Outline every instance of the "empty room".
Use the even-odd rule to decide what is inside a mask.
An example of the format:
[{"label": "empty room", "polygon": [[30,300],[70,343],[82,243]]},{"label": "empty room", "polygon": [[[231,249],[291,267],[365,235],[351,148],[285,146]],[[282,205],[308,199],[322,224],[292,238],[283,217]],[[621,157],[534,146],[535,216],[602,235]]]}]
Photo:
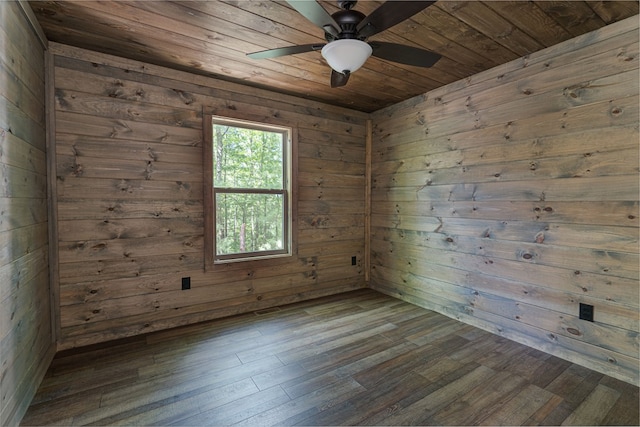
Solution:
[{"label": "empty room", "polygon": [[44,1],[0,0],[0,426],[73,425],[228,426],[387,425],[639,425],[640,347],[640,138],[639,3],[635,1],[358,1],[312,0]]}]

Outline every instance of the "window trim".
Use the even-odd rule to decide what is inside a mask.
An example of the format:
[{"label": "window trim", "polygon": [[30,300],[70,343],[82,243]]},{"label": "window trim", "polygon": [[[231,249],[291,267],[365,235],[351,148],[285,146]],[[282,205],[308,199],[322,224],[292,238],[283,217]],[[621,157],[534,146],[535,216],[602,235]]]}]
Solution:
[{"label": "window trim", "polygon": [[[290,124],[280,120],[270,120],[263,117],[252,117],[248,115],[237,116],[228,114],[224,116],[217,114],[213,111],[203,111],[203,180],[204,238],[204,271],[212,270],[219,266],[230,263],[243,262],[272,263],[279,258],[289,258],[297,253],[296,207],[297,193],[297,185],[296,181],[297,171],[297,133],[294,127]],[[285,201],[285,235],[287,250],[268,251],[228,255],[220,257],[215,254],[216,225],[215,220],[215,194],[213,184],[213,122],[252,129],[278,132],[288,136],[288,141],[283,141],[287,146],[283,147],[285,154],[283,168],[284,190],[268,190],[286,194]],[[258,193],[267,194],[263,189]],[[242,189],[232,189],[237,192]],[[243,190],[254,191],[249,189]]]}]

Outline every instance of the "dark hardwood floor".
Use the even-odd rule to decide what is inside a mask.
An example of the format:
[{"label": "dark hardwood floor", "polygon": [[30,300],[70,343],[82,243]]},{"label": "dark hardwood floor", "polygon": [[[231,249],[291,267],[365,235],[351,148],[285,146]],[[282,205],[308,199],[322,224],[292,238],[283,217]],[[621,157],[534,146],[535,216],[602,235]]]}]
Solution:
[{"label": "dark hardwood floor", "polygon": [[639,425],[638,388],[623,382],[370,290],[364,290],[230,318],[57,354],[23,421],[23,425],[167,425],[190,426],[223,425],[548,425]]}]

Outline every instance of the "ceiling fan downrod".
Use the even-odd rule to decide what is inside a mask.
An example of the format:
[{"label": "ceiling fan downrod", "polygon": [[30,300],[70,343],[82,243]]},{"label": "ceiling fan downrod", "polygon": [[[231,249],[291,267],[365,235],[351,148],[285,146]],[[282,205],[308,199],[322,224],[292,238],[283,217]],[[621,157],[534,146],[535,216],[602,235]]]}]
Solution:
[{"label": "ceiling fan downrod", "polygon": [[357,0],[338,0],[337,2],[338,6],[342,9],[349,10],[353,8],[357,3]]}]

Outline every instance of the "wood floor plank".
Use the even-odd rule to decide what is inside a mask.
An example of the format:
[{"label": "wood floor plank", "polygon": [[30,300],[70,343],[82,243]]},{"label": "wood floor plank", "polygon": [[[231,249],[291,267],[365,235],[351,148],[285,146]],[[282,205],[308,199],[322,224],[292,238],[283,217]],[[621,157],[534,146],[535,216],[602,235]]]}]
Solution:
[{"label": "wood floor plank", "polygon": [[604,377],[601,383],[620,392],[621,396],[602,421],[602,425],[633,425],[634,422],[637,423],[638,415],[638,409],[636,406],[637,402],[640,402],[640,392],[639,388],[611,377]]},{"label": "wood floor plank", "polygon": [[[154,357],[154,361],[138,368],[138,374],[141,379],[148,378],[158,378],[158,372],[163,371],[169,373],[173,378],[182,375],[191,376],[199,370],[205,369],[209,372],[216,370],[222,370],[231,368],[242,365],[235,354],[217,354],[215,347],[207,347],[206,351],[199,348],[195,351],[191,352],[187,351],[178,353],[170,352]],[[180,360],[179,366],[176,366],[175,360]]]},{"label": "wood floor plank", "polygon": [[282,405],[291,400],[280,386],[273,386],[275,387],[260,391],[249,396],[245,399],[239,399],[209,410],[203,411],[186,419],[182,419],[169,425],[182,426],[223,426],[235,424]]},{"label": "wood floor plank", "polygon": [[242,421],[236,424],[239,426],[248,426],[253,427],[259,425],[296,425],[301,420],[307,418],[313,413],[319,412],[324,408],[332,406],[337,402],[364,391],[363,387],[351,378],[347,377],[338,382],[327,387],[316,390],[310,393]]},{"label": "wood floor plank", "polygon": [[497,408],[505,404],[516,390],[523,387],[526,382],[524,378],[513,375],[506,371],[502,371],[478,386],[472,389],[436,413],[433,418],[438,424],[445,425],[475,425],[485,418]]},{"label": "wood floor plank", "polygon": [[384,382],[387,378],[392,378],[417,368],[428,363],[433,360],[445,355],[448,349],[454,349],[468,343],[462,338],[454,335],[438,341],[437,344],[425,345],[409,351],[394,358],[369,368],[354,375],[355,379],[369,389],[373,388],[378,384]]},{"label": "wood floor plank", "polygon": [[[481,365],[473,363],[469,363],[441,373],[440,371],[436,381],[430,381],[428,386],[421,389],[398,400],[395,404],[372,415],[362,421],[362,425],[369,425],[374,426],[387,424],[387,419],[395,415],[438,390],[443,387],[467,375]],[[421,366],[421,375],[426,378],[422,373],[425,372],[425,367],[428,370],[439,371],[442,367],[441,361],[448,358],[446,356],[435,361],[431,367]]]},{"label": "wood floor plank", "polygon": [[546,357],[546,359],[544,364],[538,367],[533,374],[532,383],[542,388],[545,388],[567,369],[572,363],[553,356]]},{"label": "wood floor plank", "polygon": [[159,375],[160,379],[152,379],[129,386],[113,390],[103,394],[101,408],[95,411],[90,411],[76,418],[81,423],[90,423],[99,422],[101,413],[108,414],[109,419],[119,413],[134,410],[139,407],[144,407],[161,402],[166,402],[175,396],[186,398],[194,394],[198,394],[243,380],[249,379],[254,375],[280,368],[282,364],[277,358],[273,357],[242,365],[242,369],[226,369],[207,373],[207,366],[196,372],[189,372],[182,375],[173,376],[169,373],[164,372]]},{"label": "wood floor plank", "polygon": [[324,387],[356,373],[369,368],[404,353],[415,346],[405,343],[400,344],[394,347],[389,347],[389,342],[382,337],[378,340],[373,342],[373,346],[369,351],[353,353],[350,357],[342,359],[336,359],[334,364],[324,366],[322,369],[310,371],[310,374],[288,382],[281,385],[290,397],[295,398],[311,392],[315,389]]},{"label": "wood floor plank", "polygon": [[620,396],[620,392],[612,389],[601,384],[598,384],[593,391],[579,406],[572,414],[563,421],[562,425],[575,425],[600,424],[610,410],[614,405]]},{"label": "wood floor plank", "polygon": [[378,325],[376,321],[371,324],[366,326],[361,329],[355,329],[352,327],[344,327],[338,334],[328,337],[321,337],[314,343],[296,348],[295,350],[278,353],[277,356],[286,364],[305,359],[334,349],[347,344],[356,340],[371,338],[382,333],[386,332],[395,328],[392,324],[385,322]]},{"label": "wood floor plank", "polygon": [[439,381],[448,374],[462,370],[466,366],[471,366],[474,368],[478,366],[477,364],[468,364],[464,365],[457,361],[452,359],[447,355],[445,353],[444,357],[438,358],[433,363],[425,364],[414,369],[414,372],[419,375],[434,383]]},{"label": "wood floor plank", "polygon": [[311,321],[303,328],[295,329],[283,329],[277,334],[266,337],[261,346],[254,346],[249,350],[237,352],[238,356],[244,363],[248,361],[255,360],[270,355],[292,351],[296,349],[303,348],[323,340],[328,340],[353,331],[354,326],[364,328],[367,323],[362,321],[363,318],[368,317],[370,323],[380,323],[376,315],[385,311],[384,307],[365,312],[352,314],[347,316],[341,316],[335,319],[316,321]]},{"label": "wood floor plank", "polygon": [[54,359],[21,425],[253,426],[318,425],[571,425],[580,424],[639,425],[638,387],[607,376],[368,289],[217,320],[59,353]]},{"label": "wood floor plank", "polygon": [[290,364],[261,373],[252,377],[259,390],[264,390],[283,383],[291,379],[305,375],[308,371],[303,367],[298,364]]},{"label": "wood floor plank", "polygon": [[577,365],[570,365],[567,369],[546,387],[546,389],[564,398],[570,398],[574,395],[574,391],[580,386],[590,372],[588,369]]},{"label": "wood floor plank", "polygon": [[495,411],[479,422],[480,425],[496,426],[497,425],[521,425],[543,406],[553,397],[553,393],[530,384],[506,402]]},{"label": "wood floor plank", "polygon": [[574,389],[570,396],[565,396],[565,401],[570,404],[573,410],[575,410],[593,390],[599,383],[599,382],[603,377],[603,375],[599,373],[593,371],[589,371],[588,373],[580,383],[576,389]]},{"label": "wood floor plank", "polygon": [[528,426],[535,425],[549,425],[544,423],[544,421],[549,415],[553,411],[562,403],[562,398],[556,395],[552,395],[550,399],[529,417],[523,424]]},{"label": "wood floor plank", "polygon": [[72,425],[73,417],[85,412],[99,409],[100,405],[100,393],[87,393],[81,397],[73,395],[38,404],[32,404],[22,421],[22,425],[38,426],[51,425]]},{"label": "wood floor plank", "polygon": [[231,384],[205,391],[172,396],[160,401],[153,402],[149,404],[133,408],[126,412],[117,414],[104,419],[97,420],[93,425],[121,425],[125,426],[140,425],[165,425],[181,421],[204,410],[210,410],[226,403],[235,401],[243,397],[247,397],[258,391],[252,380],[248,378]]},{"label": "wood floor plank", "polygon": [[317,372],[326,369],[333,369],[361,359],[370,355],[378,353],[388,348],[394,341],[390,340],[385,333],[381,335],[378,339],[365,338],[353,341],[348,343],[326,351],[325,352],[308,357],[300,362],[303,366],[311,372]]},{"label": "wood floor plank", "polygon": [[384,425],[433,425],[438,423],[431,419],[436,412],[454,401],[468,390],[476,387],[495,375],[495,371],[484,366],[478,366],[477,368],[460,378],[436,390],[425,397],[392,415],[383,421]]},{"label": "wood floor plank", "polygon": [[364,390],[361,394],[357,395],[302,421],[302,425],[315,425],[319,426],[336,425],[362,425],[364,420],[381,411],[393,412],[396,402],[410,395],[423,391],[429,387],[431,383],[423,377],[409,373],[392,378],[385,382],[385,386]]}]

